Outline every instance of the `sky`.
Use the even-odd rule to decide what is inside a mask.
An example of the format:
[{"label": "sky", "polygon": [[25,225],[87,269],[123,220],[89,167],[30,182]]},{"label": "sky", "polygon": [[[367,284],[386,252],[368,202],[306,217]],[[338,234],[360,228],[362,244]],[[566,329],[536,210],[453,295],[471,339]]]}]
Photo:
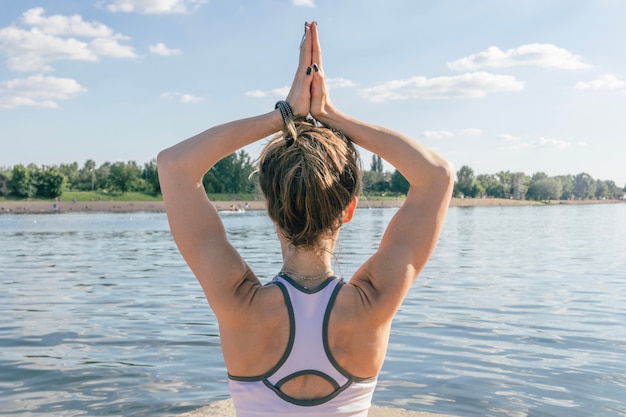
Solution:
[{"label": "sky", "polygon": [[[286,97],[297,63],[299,46],[305,21],[317,20],[331,100],[338,109],[357,118],[402,132],[449,159],[457,170],[466,164],[477,174],[491,174],[501,171],[563,175],[585,172],[596,178],[626,185],[626,47],[625,2],[620,0],[473,0],[378,0],[0,0],[0,168],[18,164],[57,165],[64,163],[134,161],[141,165],[155,158],[159,151],[214,125],[271,111],[276,101]],[[255,159],[264,142],[260,141],[244,149]],[[364,168],[369,170],[372,154],[362,152]]]}]

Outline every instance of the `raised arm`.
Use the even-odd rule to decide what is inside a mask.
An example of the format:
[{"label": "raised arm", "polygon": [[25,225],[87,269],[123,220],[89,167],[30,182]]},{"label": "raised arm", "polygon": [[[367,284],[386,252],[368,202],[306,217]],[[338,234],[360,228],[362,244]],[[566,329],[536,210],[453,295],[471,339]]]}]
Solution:
[{"label": "raised arm", "polygon": [[[157,163],[161,188],[171,232],[180,252],[200,283],[211,306],[220,319],[225,319],[245,294],[240,291],[251,292],[258,281],[240,256],[227,240],[227,235],[217,211],[207,197],[202,181],[203,174],[222,158],[242,147],[281,129],[283,121],[278,111],[214,127],[161,152],[158,156]],[[249,285],[242,286],[244,282]]]},{"label": "raised arm", "polygon": [[313,73],[311,111],[314,117],[326,125],[341,131],[355,143],[380,156],[390,163],[408,180],[410,187],[406,200],[390,222],[384,234],[378,250],[353,276],[351,283],[359,287],[367,301],[387,318],[393,316],[417,276],[426,264],[436,245],[451,198],[454,175],[452,166],[443,158],[405,135],[352,118],[339,111],[331,104],[326,87],[321,62],[321,52],[316,25],[312,29],[312,55],[313,65],[318,64],[318,70]]},{"label": "raised arm", "polygon": [[[235,319],[242,316],[237,306],[247,304],[260,283],[237,252],[227,240],[227,235],[217,211],[208,198],[202,184],[202,177],[218,161],[241,148],[281,130],[284,124],[280,111],[276,110],[264,114],[216,126],[160,152],[157,159],[160,183],[169,223],[174,238],[181,253],[202,286],[210,305],[220,319]],[[296,116],[307,116],[310,108],[310,88],[311,78],[306,69],[310,65],[311,53],[310,35],[302,43],[299,65],[287,100]],[[304,33],[309,33],[311,28],[307,25]]]}]

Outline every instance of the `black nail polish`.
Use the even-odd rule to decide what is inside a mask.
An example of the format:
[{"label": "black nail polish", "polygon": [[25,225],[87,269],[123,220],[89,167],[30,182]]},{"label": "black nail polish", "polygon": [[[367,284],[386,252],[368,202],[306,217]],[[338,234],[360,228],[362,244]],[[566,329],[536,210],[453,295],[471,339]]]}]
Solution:
[{"label": "black nail polish", "polygon": [[315,72],[319,72],[319,68],[317,64],[314,63],[312,66]]},{"label": "black nail polish", "polygon": [[310,75],[311,73],[311,68],[309,65],[306,70],[306,75]]}]

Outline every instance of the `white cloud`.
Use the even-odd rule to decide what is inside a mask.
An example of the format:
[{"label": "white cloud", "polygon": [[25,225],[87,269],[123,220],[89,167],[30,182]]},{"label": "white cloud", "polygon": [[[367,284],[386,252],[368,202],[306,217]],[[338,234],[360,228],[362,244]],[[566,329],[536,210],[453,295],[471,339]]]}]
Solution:
[{"label": "white cloud", "polygon": [[[540,137],[540,138],[530,141],[517,141],[509,148],[513,150],[536,149],[548,149],[563,150],[571,148],[574,144],[560,139]],[[574,145],[579,146],[586,146],[585,142],[579,142]]]},{"label": "white cloud", "polygon": [[520,137],[505,133],[498,135],[497,139],[506,142],[517,142],[521,140],[521,138]]},{"label": "white cloud", "polygon": [[361,90],[361,94],[364,98],[373,102],[379,102],[390,100],[413,99],[474,98],[483,97],[490,93],[514,91],[521,91],[524,87],[523,82],[517,81],[514,76],[500,75],[484,72],[475,72],[461,75],[430,78],[418,76],[403,80],[391,81],[381,85]]},{"label": "white cloud", "polygon": [[615,76],[610,74],[606,74],[592,81],[588,82],[578,82],[575,86],[576,89],[587,90],[613,90],[622,89],[626,87],[626,83]]},{"label": "white cloud", "polygon": [[110,28],[103,24],[98,22],[85,22],[80,15],[65,16],[61,15],[44,16],[45,10],[40,7],[30,9],[23,13],[21,21],[28,26],[39,28],[43,32],[49,35],[58,36],[100,37],[111,37],[115,35]]},{"label": "white cloud", "polygon": [[583,63],[580,56],[574,54],[566,49],[560,48],[552,44],[544,44],[534,43],[524,45],[504,51],[495,46],[490,47],[481,52],[447,63],[448,68],[457,71],[474,71],[483,68],[504,68],[523,65],[533,65],[548,68],[556,68],[569,70],[587,68],[590,66]]},{"label": "white cloud", "polygon": [[289,94],[290,88],[291,87],[285,86],[281,88],[277,88],[270,91],[270,94],[274,96],[281,97],[287,97],[288,93]]},{"label": "white cloud", "polygon": [[248,91],[244,93],[246,97],[262,98],[270,96],[271,97],[278,97],[285,98],[289,94],[290,88],[288,85],[283,87],[277,88],[270,90],[265,91],[257,89],[257,90]]},{"label": "white cloud", "polygon": [[150,45],[149,48],[150,52],[157,55],[166,56],[181,55],[182,51],[178,49],[172,49],[168,48],[165,44],[161,43],[158,43],[154,45]]},{"label": "white cloud", "polygon": [[530,145],[531,148],[544,148],[563,149],[571,148],[572,144],[571,143],[561,140],[553,138],[542,138],[544,137],[538,139],[531,142]]},{"label": "white cloud", "polygon": [[49,71],[53,69],[48,63],[53,61],[62,60],[97,61],[98,57],[94,52],[90,50],[87,43],[72,38],[65,39],[48,35],[35,28],[26,30],[10,26],[0,29],[0,49],[7,57],[7,65],[11,70],[27,72],[42,71]]},{"label": "white cloud", "polygon": [[166,92],[161,94],[161,98],[176,100],[184,104],[190,104],[202,102],[203,98],[198,96],[194,96],[190,94],[185,94],[174,92],[175,93],[170,92]]},{"label": "white cloud", "polygon": [[189,94],[181,94],[180,97],[180,102],[183,103],[197,103],[202,101],[203,100],[202,98],[198,96],[194,96]]},{"label": "white cloud", "polygon": [[107,9],[112,12],[127,12],[125,13],[136,12],[151,14],[186,13],[194,11],[203,4],[208,2],[208,0],[105,0],[100,4],[104,4]]},{"label": "white cloud", "polygon": [[[109,27],[97,22],[85,22],[79,15],[69,16],[56,15],[48,17],[44,16],[44,9],[36,8],[27,11],[23,15],[22,22],[33,27],[28,29],[12,26],[0,29],[0,52],[5,55],[8,68],[15,71],[28,72],[45,72],[54,70],[50,63],[55,61],[68,60],[96,62],[103,56],[107,56],[115,58],[133,58],[137,56],[131,46],[119,44],[121,40],[129,39],[121,34],[115,34]],[[80,40],[74,37],[92,38]]]},{"label": "white cloud", "polygon": [[429,130],[427,131],[423,131],[422,134],[425,138],[432,139],[441,139],[454,137],[455,135],[452,131],[442,130]]},{"label": "white cloud", "polygon": [[330,78],[326,79],[326,84],[329,89],[334,88],[340,88],[355,87],[356,85],[353,81],[346,79],[338,77],[334,78]]},{"label": "white cloud", "polygon": [[249,91],[245,93],[245,96],[257,98],[262,98],[267,96],[268,95],[266,92],[256,89],[258,90],[255,90]]},{"label": "white cloud", "polygon": [[89,49],[95,53],[100,56],[107,56],[115,58],[132,58],[136,57],[134,50],[131,46],[124,45],[120,45],[116,40],[109,38],[98,38],[93,40],[89,44]]},{"label": "white cloud", "polygon": [[70,78],[62,78],[40,75],[36,75],[25,78],[20,78],[2,82],[0,84],[0,108],[13,108],[22,106],[46,108],[58,108],[58,100],[66,100],[80,93],[88,91],[75,80]]},{"label": "white cloud", "polygon": [[312,8],[316,7],[314,0],[292,0],[292,3],[296,6],[308,7]]},{"label": "white cloud", "polygon": [[466,129],[461,129],[457,134],[461,136],[479,136],[483,134],[482,130],[478,128],[464,128]]},{"label": "white cloud", "polygon": [[422,136],[429,139],[440,139],[451,138],[459,136],[478,136],[483,134],[482,129],[476,128],[465,128],[456,131],[444,130],[428,130],[422,132]]}]

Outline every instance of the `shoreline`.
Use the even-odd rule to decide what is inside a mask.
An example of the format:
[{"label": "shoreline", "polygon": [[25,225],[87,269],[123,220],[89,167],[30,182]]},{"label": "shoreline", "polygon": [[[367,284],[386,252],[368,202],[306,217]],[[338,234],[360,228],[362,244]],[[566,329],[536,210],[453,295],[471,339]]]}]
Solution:
[{"label": "shoreline", "polygon": [[[0,214],[27,214],[100,212],[102,213],[165,212],[163,201],[85,201],[71,202],[61,201],[57,202],[51,201],[33,201],[23,200],[21,201],[0,201]],[[574,205],[605,204],[626,204],[626,200],[556,200],[545,203],[538,201],[489,198],[467,199],[453,198],[449,207],[491,207],[524,206]],[[265,210],[265,201],[236,201],[217,201],[213,202],[218,211],[230,212],[237,208],[244,208],[244,210]],[[403,199],[391,200],[381,200],[360,198],[358,208],[393,208],[398,207],[403,203]]]}]

